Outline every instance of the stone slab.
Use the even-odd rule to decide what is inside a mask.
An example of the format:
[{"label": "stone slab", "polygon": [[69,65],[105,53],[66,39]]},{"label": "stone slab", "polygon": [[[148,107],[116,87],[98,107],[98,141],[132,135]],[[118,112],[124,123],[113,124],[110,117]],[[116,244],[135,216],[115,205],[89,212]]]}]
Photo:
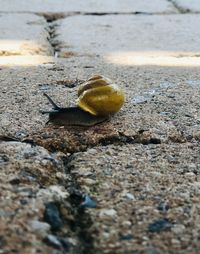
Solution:
[{"label": "stone slab", "polygon": [[[186,57],[198,57],[200,52],[199,47],[200,29],[199,31],[200,16],[196,15],[184,14],[186,15],[168,15],[164,16],[158,15],[147,16],[139,15],[124,15],[92,16],[75,16],[66,18],[61,21],[61,24],[57,31],[58,35],[57,40],[60,41],[61,47],[60,57],[70,57],[70,55],[87,56],[102,56],[111,63],[124,64],[128,63],[138,65],[147,63],[146,64],[156,63],[157,58],[158,65],[162,65],[166,58],[166,65],[173,61],[173,56],[176,62],[177,58]],[[197,63],[199,64],[198,58],[196,59]]]},{"label": "stone slab", "polygon": [[89,149],[85,152],[74,154],[71,158],[68,167],[72,177],[79,185],[84,192],[97,202],[97,209],[87,209],[87,212],[90,216],[92,224],[88,229],[93,240],[94,250],[98,253],[175,253],[179,254],[187,252],[194,253],[198,253],[200,245],[198,238],[198,234],[200,226],[198,222],[200,208],[199,204],[200,168],[200,146],[190,143],[182,144],[151,144],[146,146],[139,144],[119,146],[111,145]]},{"label": "stone slab", "polygon": [[[148,254],[153,251],[159,253],[183,253],[183,249],[189,253],[196,252],[199,248],[198,233],[199,227],[197,223],[199,214],[199,183],[200,101],[199,97],[200,91],[199,68],[184,68],[149,66],[122,66],[108,63],[99,58],[81,58],[73,57],[66,59],[58,59],[58,64],[42,65],[35,67],[0,67],[0,139],[8,140],[0,143],[0,161],[2,177],[0,206],[1,210],[0,230],[3,237],[3,251],[11,254],[14,248],[16,253],[39,251],[45,253],[55,252],[57,248],[62,248],[67,241],[72,254],[84,246],[85,239],[80,241],[80,228],[74,230],[74,225],[81,225],[84,235],[92,240],[87,248],[97,253],[127,253],[136,252]],[[45,124],[49,118],[38,111],[52,109],[42,93],[47,92],[60,106],[71,106],[75,104],[79,84],[93,73],[100,73],[113,79],[126,91],[126,102],[122,110],[108,122],[90,128],[82,129],[57,127]],[[44,212],[47,201],[57,203],[64,226],[57,232],[49,230],[50,224],[44,221]],[[81,193],[90,197],[97,202],[97,208],[83,212],[77,209],[77,187]],[[65,192],[76,199],[71,202],[65,196]],[[10,142],[11,138],[21,142]],[[44,243],[43,239],[48,239],[48,244]],[[10,222],[14,215],[15,221]]]},{"label": "stone slab", "polygon": [[63,13],[74,12],[97,13],[121,13],[126,12],[124,13],[137,12],[148,12],[152,13],[165,12],[176,12],[172,4],[165,0],[154,0],[152,3],[147,0],[134,0],[136,1],[128,0],[121,1],[119,0],[109,0],[111,1],[103,0],[91,0],[83,1],[79,0],[75,1],[71,0],[56,0],[58,1],[50,0],[28,0],[30,1],[22,0],[0,0],[0,12],[33,12],[42,13],[54,12],[52,13],[59,12]]},{"label": "stone slab", "polygon": [[46,20],[42,17],[32,14],[0,14],[0,28],[1,32],[0,39],[0,56],[19,55],[52,55],[53,51],[50,44],[48,40],[49,39],[49,35]]},{"label": "stone slab", "polygon": [[[54,59],[55,63],[42,61],[35,62],[35,67],[9,63],[9,68],[3,64],[0,68],[0,160],[1,173],[0,222],[1,247],[4,253],[33,253],[37,252],[48,253],[141,253],[145,254],[160,253],[199,253],[199,181],[200,163],[199,159],[200,125],[200,89],[199,68],[188,68],[187,64],[177,67],[172,55],[167,66],[153,66],[152,61],[148,64],[128,61],[113,61],[109,58],[105,58],[106,47],[102,46],[103,37],[96,36],[99,41],[100,54],[96,54],[98,47],[94,48],[94,54],[82,54],[82,40],[79,53],[76,45],[74,54],[63,51],[68,58]],[[76,104],[78,86],[92,74],[99,73],[112,79],[125,90],[126,102],[123,108],[108,122],[89,128],[68,128],[46,125],[48,117],[38,111],[52,108],[42,94],[47,93],[61,106],[71,106]],[[177,46],[172,44],[179,44],[190,58],[198,57],[197,44],[186,38],[185,32],[190,30],[197,42],[199,32],[192,29],[187,23],[200,20],[196,16],[184,15],[188,21],[184,21],[177,14],[177,27],[173,29],[175,17],[166,18],[166,27],[171,27],[173,39],[178,32],[178,39],[166,45],[162,36],[157,46],[161,45],[178,50]],[[44,212],[49,201],[57,206],[58,216],[64,225],[57,231],[52,229],[51,221],[45,221]],[[81,210],[78,201],[83,194],[96,201],[97,207],[93,209]],[[151,34],[145,24],[144,29],[149,37],[157,37],[153,28]],[[181,38],[192,45],[193,55],[188,52],[191,47],[181,43]],[[158,23],[164,24],[164,18],[157,18],[153,23],[153,27]],[[153,47],[156,39],[148,40],[148,44]],[[165,38],[171,36],[167,29],[164,33]],[[123,45],[117,44],[121,50],[126,49]],[[150,25],[150,15],[145,22]],[[185,55],[179,54],[180,62]],[[19,57],[15,56],[16,61],[20,62]],[[107,25],[108,17],[104,15]],[[130,32],[130,40],[134,40]],[[185,31],[181,26],[185,25]],[[115,44],[111,41],[115,50]],[[111,46],[108,52],[112,52]]]},{"label": "stone slab", "polygon": [[44,239],[46,239],[52,233],[50,224],[44,219],[44,213],[45,207],[48,202],[62,202],[62,199],[66,203],[66,199],[69,194],[60,184],[65,183],[69,180],[64,171],[64,166],[61,159],[62,154],[52,154],[43,148],[19,142],[0,142],[0,168],[1,172],[0,183],[1,187],[0,204],[0,224],[1,246],[1,251],[5,253],[31,253],[38,252],[49,253],[55,250],[54,246],[45,243]]},{"label": "stone slab", "polygon": [[199,12],[200,10],[200,2],[197,0],[175,0],[174,2],[176,3],[179,8],[186,12],[188,11],[191,12]]},{"label": "stone slab", "polygon": [[[112,65],[98,59],[85,59],[79,60],[70,58],[64,65],[55,64],[54,66],[45,65],[37,67],[15,68],[8,69],[4,67],[0,71],[1,75],[0,112],[0,135],[13,137],[18,140],[28,139],[45,147],[49,150],[60,150],[66,153],[85,150],[89,146],[94,146],[98,144],[106,144],[110,142],[123,143],[129,140],[146,144],[153,142],[161,143],[176,142],[185,142],[188,140],[200,140],[199,120],[200,104],[199,94],[200,85],[198,69],[152,67],[120,66]],[[83,129],[57,127],[50,125],[44,125],[48,120],[48,116],[40,114],[39,110],[50,110],[51,106],[43,95],[44,92],[48,93],[60,106],[64,107],[76,105],[77,91],[80,83],[87,79],[92,73],[100,73],[112,79],[125,90],[126,98],[126,103],[119,113],[103,124],[89,128]],[[89,64],[92,68],[88,68]]]}]

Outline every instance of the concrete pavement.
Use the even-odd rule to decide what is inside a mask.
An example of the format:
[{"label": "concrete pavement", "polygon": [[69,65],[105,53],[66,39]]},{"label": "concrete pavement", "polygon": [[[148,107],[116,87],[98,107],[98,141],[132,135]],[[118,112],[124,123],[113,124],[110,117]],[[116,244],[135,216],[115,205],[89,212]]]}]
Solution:
[{"label": "concrete pavement", "polygon": [[122,12],[127,13],[138,12],[161,13],[176,12],[176,8],[174,8],[173,4],[167,1],[163,0],[156,0],[152,3],[145,0],[137,1],[126,0],[122,2],[113,0],[109,1],[103,0],[104,1],[96,0],[98,1],[91,0],[83,1],[79,0],[75,2],[72,0],[60,0],[56,1],[50,0],[46,1],[38,0],[32,0],[28,2],[25,0],[20,1],[18,0],[7,0],[9,1],[0,0],[1,11],[6,12],[20,12],[43,13],[63,13],[67,15],[71,12],[96,13],[118,13]]},{"label": "concrete pavement", "polygon": [[[38,1],[0,0],[0,82],[1,86],[0,101],[0,166],[1,170],[0,221],[0,240],[2,253],[123,253],[131,254],[188,253],[199,253],[199,216],[200,128],[199,24],[200,18],[198,2],[177,0],[173,1],[121,1]],[[40,114],[38,110],[51,108],[43,93],[49,93],[60,106],[71,106],[76,104],[78,86],[93,73],[99,73],[112,79],[124,89],[126,96],[125,106],[110,121],[89,128],[77,127],[58,127],[45,124],[48,117]]]}]

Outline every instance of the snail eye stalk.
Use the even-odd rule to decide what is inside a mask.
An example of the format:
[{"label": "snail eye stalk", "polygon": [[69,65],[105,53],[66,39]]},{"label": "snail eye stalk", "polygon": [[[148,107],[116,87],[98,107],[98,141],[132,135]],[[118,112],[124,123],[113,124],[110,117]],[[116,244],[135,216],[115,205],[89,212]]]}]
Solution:
[{"label": "snail eye stalk", "polygon": [[55,112],[61,108],[55,104],[57,103],[55,103],[46,93],[42,94],[46,97],[47,97],[47,98],[52,105],[54,110],[55,110]]}]

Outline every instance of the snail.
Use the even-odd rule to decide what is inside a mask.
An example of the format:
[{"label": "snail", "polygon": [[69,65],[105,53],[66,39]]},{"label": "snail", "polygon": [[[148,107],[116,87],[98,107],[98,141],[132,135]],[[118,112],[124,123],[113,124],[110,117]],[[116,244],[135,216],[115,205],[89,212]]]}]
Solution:
[{"label": "snail", "polygon": [[49,121],[47,122],[52,122],[53,124],[66,126],[67,125],[92,126],[107,120],[108,120],[110,116],[119,111],[124,103],[124,94],[122,90],[115,84],[111,80],[100,75],[94,75],[81,85],[78,90],[78,98],[76,107],[72,107],[64,108],[57,106],[55,102],[45,93],[44,94],[52,105],[54,110],[50,111],[41,111],[42,114],[49,113]]}]

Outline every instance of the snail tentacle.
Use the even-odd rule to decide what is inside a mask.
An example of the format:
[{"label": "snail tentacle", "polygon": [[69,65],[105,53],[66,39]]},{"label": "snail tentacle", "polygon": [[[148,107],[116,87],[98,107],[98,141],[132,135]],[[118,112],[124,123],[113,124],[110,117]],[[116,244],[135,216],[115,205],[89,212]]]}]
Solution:
[{"label": "snail tentacle", "polygon": [[53,109],[58,110],[61,108],[50,98],[50,96],[45,93],[42,95],[46,96],[50,103],[52,104],[53,108]]},{"label": "snail tentacle", "polygon": [[46,114],[57,113],[60,111],[58,110],[56,110],[46,111],[40,110],[38,111],[42,114]]}]

